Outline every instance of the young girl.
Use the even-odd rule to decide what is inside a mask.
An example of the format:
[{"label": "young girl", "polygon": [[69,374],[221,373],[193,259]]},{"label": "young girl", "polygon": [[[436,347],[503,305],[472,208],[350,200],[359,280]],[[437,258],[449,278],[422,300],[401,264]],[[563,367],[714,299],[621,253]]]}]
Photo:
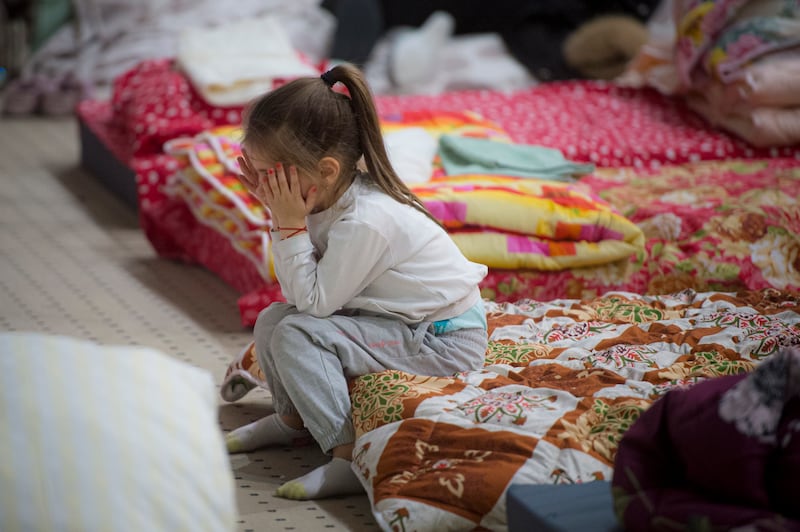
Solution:
[{"label": "young girl", "polygon": [[[254,328],[256,352],[273,397],[274,414],[231,432],[227,439],[229,452],[249,451],[267,445],[286,445],[313,438],[333,460],[313,471],[280,487],[276,495],[294,499],[311,499],[357,492],[363,490],[350,465],[354,439],[347,379],[390,368],[417,374],[443,376],[482,367],[487,343],[487,323],[477,283],[486,275],[486,267],[468,261],[434,218],[395,173],[387,157],[374,104],[362,74],[351,65],[339,65],[318,78],[298,79],[258,99],[245,117],[241,181],[271,211],[274,267],[287,303],[274,303],[261,313]],[[331,90],[335,83],[342,83],[350,96]],[[367,172],[359,169],[362,157]]]}]

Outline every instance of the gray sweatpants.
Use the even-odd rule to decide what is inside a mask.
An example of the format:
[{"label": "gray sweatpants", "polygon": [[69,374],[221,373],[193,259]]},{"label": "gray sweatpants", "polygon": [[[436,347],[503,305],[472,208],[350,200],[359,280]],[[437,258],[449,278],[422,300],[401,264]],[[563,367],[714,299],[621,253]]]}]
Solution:
[{"label": "gray sweatpants", "polygon": [[318,318],[298,312],[294,306],[284,303],[273,303],[259,315],[254,331],[257,356],[272,394],[274,409],[280,415],[299,415],[324,452],[355,441],[347,379],[388,369],[395,369],[419,375],[444,376],[483,367],[488,335],[482,328],[458,330],[436,336],[430,321],[410,326],[400,321],[382,317],[333,315],[326,318]]}]

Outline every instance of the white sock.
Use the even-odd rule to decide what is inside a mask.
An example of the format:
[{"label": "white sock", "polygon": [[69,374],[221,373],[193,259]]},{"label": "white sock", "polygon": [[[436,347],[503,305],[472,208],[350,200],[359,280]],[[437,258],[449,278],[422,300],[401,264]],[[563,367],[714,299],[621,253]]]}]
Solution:
[{"label": "white sock", "polygon": [[329,463],[319,467],[305,475],[282,485],[276,491],[277,496],[289,499],[302,500],[317,499],[332,496],[363,493],[364,489],[351,467],[351,462],[343,458],[334,457]]},{"label": "white sock", "polygon": [[246,452],[270,445],[308,445],[311,441],[310,433],[305,429],[295,429],[285,424],[277,413],[268,416],[238,428],[227,434],[225,438],[228,452],[233,453]]},{"label": "white sock", "polygon": [[422,26],[405,34],[399,35],[391,50],[389,65],[391,78],[398,88],[408,90],[413,90],[415,86],[430,81],[437,71],[438,61],[441,49],[452,35],[455,24],[454,18],[448,12],[438,11],[430,15]]}]

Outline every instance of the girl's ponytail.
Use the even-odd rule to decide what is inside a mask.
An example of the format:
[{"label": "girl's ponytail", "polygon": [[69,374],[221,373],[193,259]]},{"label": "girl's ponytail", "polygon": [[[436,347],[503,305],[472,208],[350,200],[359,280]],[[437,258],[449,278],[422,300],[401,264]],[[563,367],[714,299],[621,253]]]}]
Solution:
[{"label": "girl's ponytail", "polygon": [[419,210],[439,225],[442,225],[425,207],[421,201],[406,185],[397,174],[391,164],[387,153],[382,135],[377,111],[367,84],[361,72],[353,66],[341,64],[326,72],[320,77],[330,88],[338,82],[343,84],[348,90],[359,134],[359,138],[368,173],[373,181],[387,194],[397,201],[411,206]]}]

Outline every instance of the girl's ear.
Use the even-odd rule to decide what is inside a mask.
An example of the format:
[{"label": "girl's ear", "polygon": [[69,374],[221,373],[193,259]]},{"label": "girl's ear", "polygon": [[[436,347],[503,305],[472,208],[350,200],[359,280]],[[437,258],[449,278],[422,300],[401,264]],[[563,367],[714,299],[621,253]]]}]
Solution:
[{"label": "girl's ear", "polygon": [[334,157],[326,156],[321,159],[318,165],[320,176],[325,183],[330,184],[335,183],[339,176],[341,168],[339,162]]}]

